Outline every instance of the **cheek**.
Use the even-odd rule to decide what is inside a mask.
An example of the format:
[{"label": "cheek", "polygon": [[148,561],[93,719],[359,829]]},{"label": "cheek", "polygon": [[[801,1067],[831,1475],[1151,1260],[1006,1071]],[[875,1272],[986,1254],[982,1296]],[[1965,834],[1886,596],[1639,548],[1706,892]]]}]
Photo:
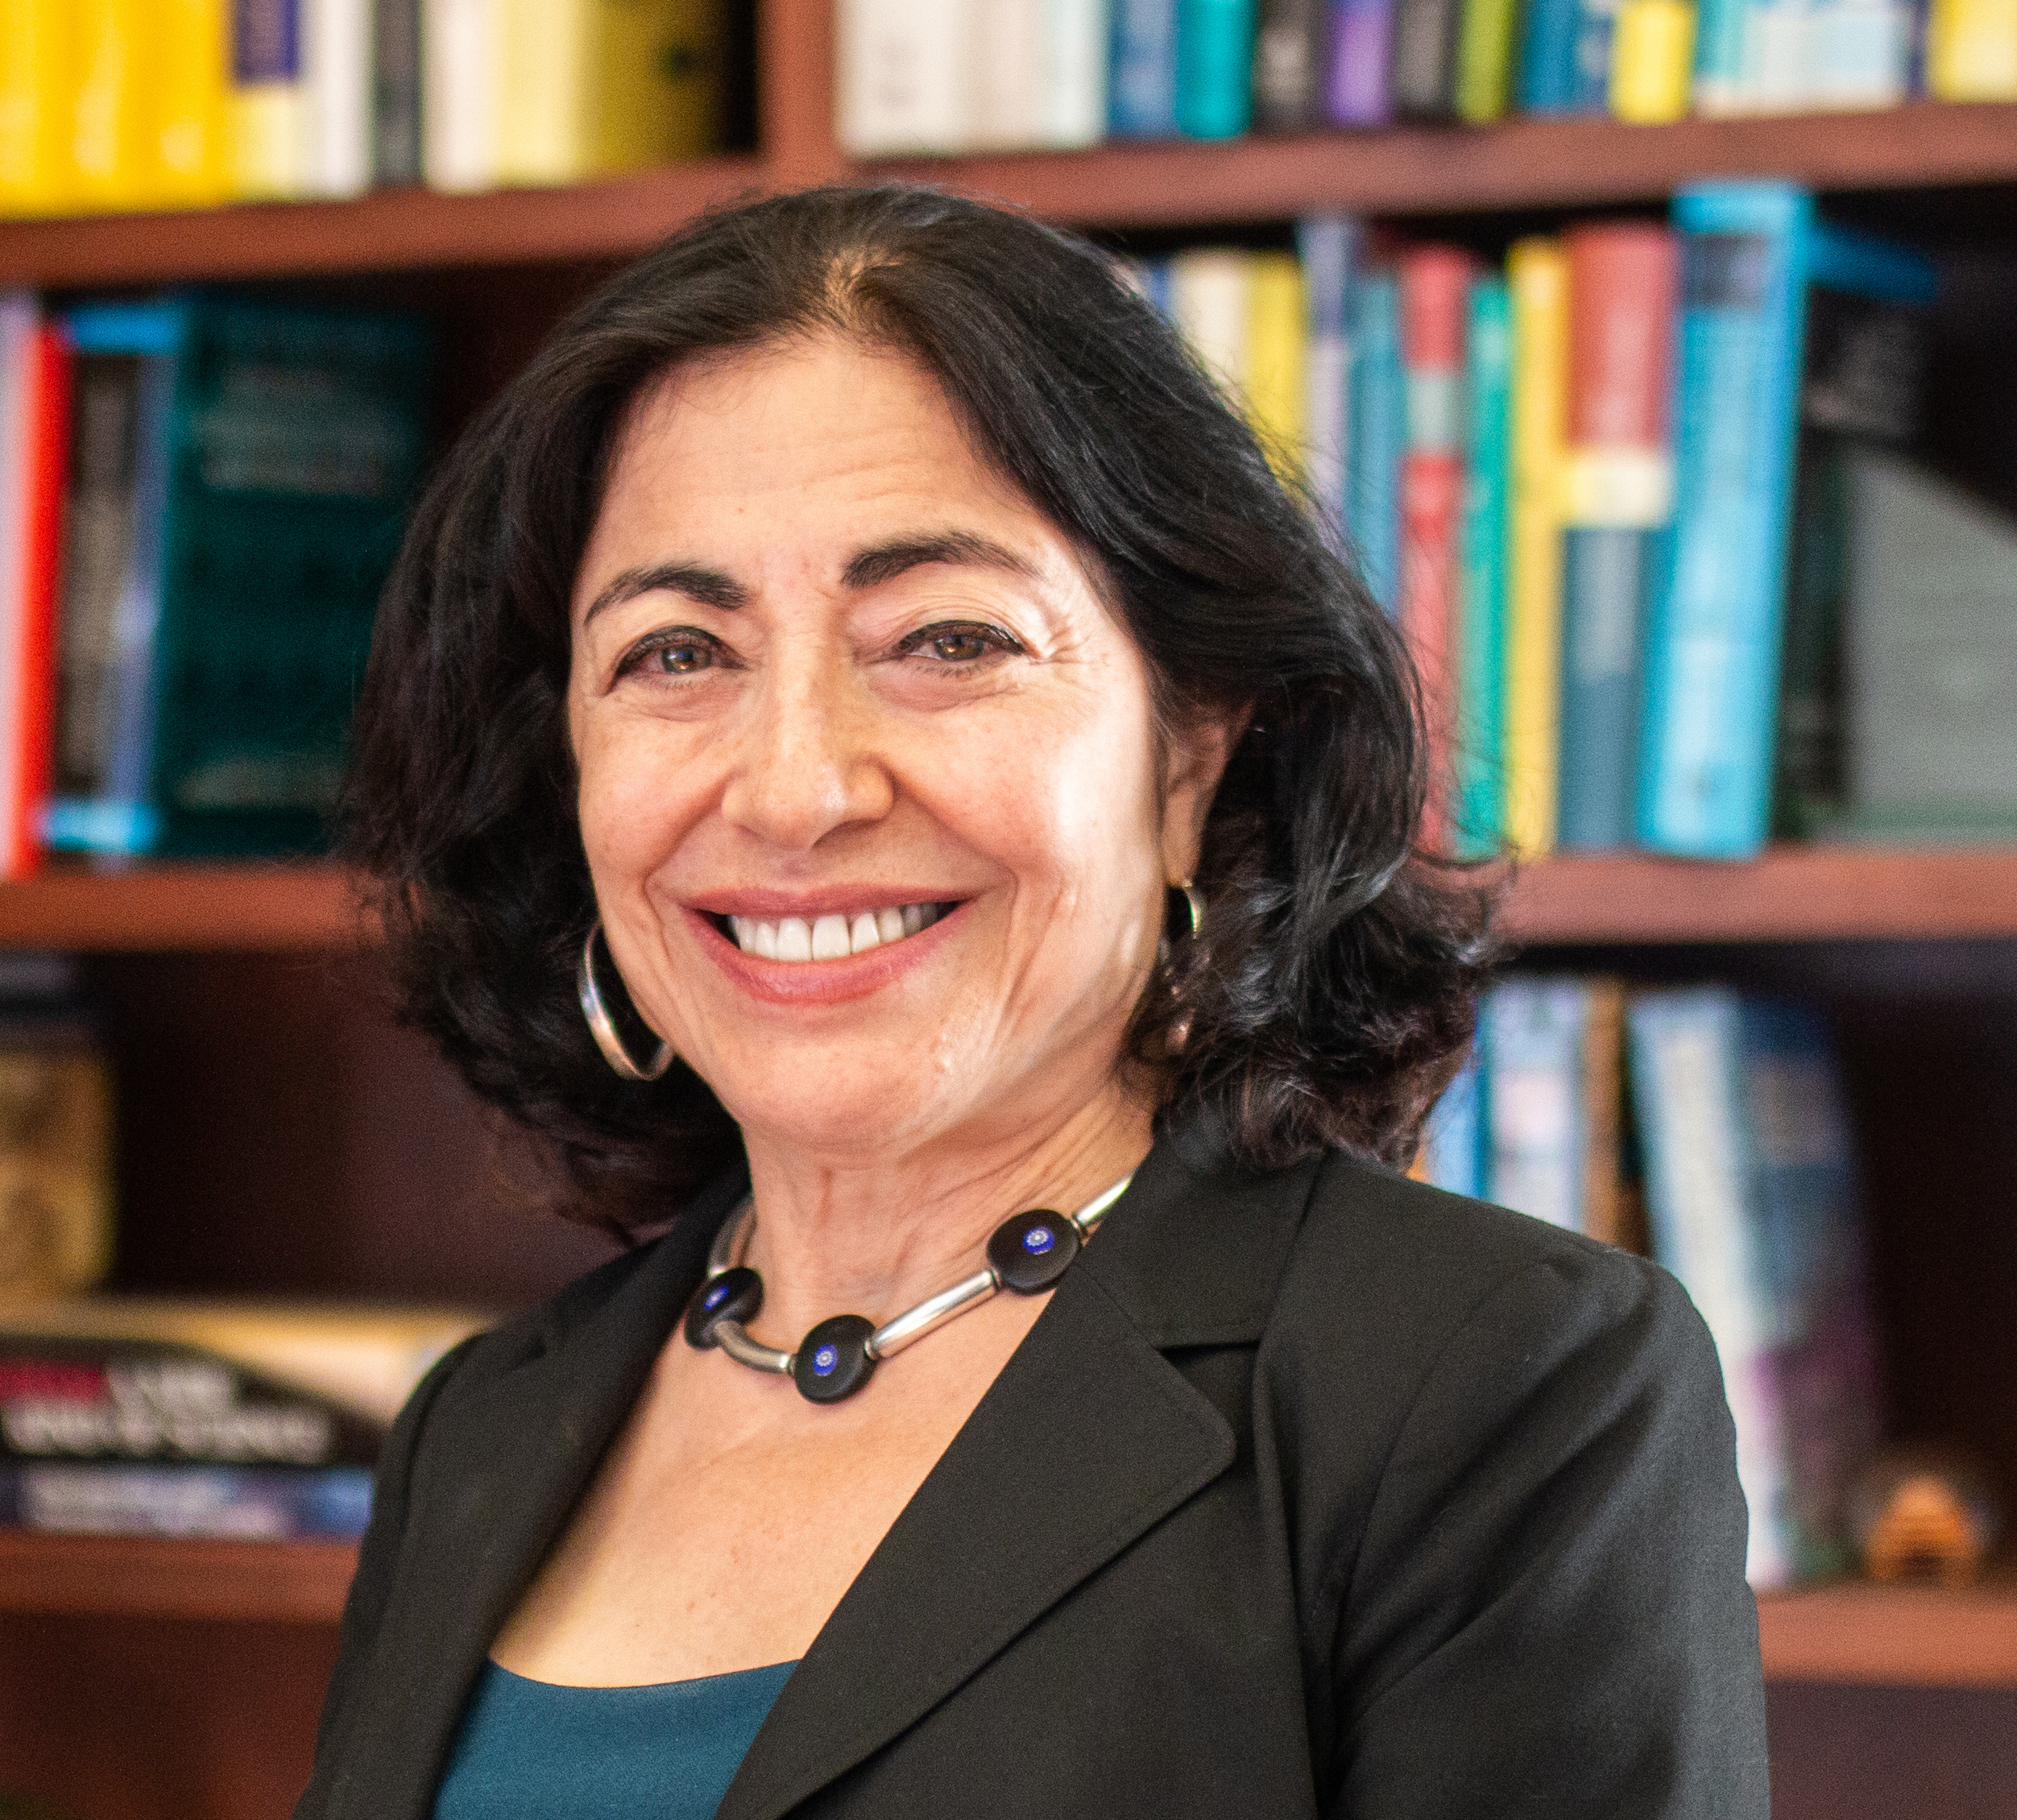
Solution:
[{"label": "cheek", "polygon": [[662,722],[592,709],[574,717],[574,742],[578,771],[578,813],[583,846],[599,896],[608,896],[639,883],[673,852],[696,816],[696,799],[703,787],[681,730]]}]

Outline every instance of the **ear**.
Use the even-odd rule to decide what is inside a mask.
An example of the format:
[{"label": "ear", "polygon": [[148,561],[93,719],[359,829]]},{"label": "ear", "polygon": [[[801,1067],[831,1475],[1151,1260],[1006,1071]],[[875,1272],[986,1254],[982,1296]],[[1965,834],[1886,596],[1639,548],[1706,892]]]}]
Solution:
[{"label": "ear", "polygon": [[1228,715],[1203,718],[1169,738],[1166,755],[1162,830],[1162,858],[1166,883],[1188,883],[1195,875],[1204,825],[1220,781],[1233,749],[1245,733],[1251,718],[1251,707],[1244,707]]}]

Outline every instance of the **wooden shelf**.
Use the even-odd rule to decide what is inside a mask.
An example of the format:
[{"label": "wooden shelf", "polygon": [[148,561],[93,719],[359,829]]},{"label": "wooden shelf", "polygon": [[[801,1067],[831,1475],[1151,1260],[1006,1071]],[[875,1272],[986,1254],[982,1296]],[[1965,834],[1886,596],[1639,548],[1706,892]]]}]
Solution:
[{"label": "wooden shelf", "polygon": [[356,1545],[336,1541],[275,1541],[57,1536],[0,1531],[0,1614],[91,1615],[332,1624],[338,1618],[356,1564]]},{"label": "wooden shelf", "polygon": [[[1629,126],[1601,119],[1516,120],[1489,128],[1404,128],[1214,143],[1113,144],[1084,151],[895,161],[857,168],[854,176],[906,177],[1007,201],[1061,222],[1113,227],[1280,219],[1321,208],[1407,213],[1654,201],[1688,180],[1728,176],[1783,176],[1824,189],[1850,190],[2017,181],[2017,105],[1918,104],[1878,113]],[[575,188],[454,196],[398,189],[342,203],[238,205],[208,210],[0,223],[0,283],[66,287],[619,260],[640,252],[707,206],[848,172],[797,146],[765,158],[720,158]]]},{"label": "wooden shelf", "polygon": [[874,167],[877,173],[932,182],[1027,207],[1048,219],[1085,225],[1123,226],[1281,219],[1317,209],[1406,214],[1659,200],[1684,182],[1723,176],[1781,176],[1825,190],[1864,190],[2017,180],[2017,105],[1915,104],[1884,112],[1630,126],[1602,119],[1525,119],[1485,128],[1409,127],[1224,143],[1112,144],[1083,152],[893,162]]},{"label": "wooden shelf", "polygon": [[1873,850],[1819,846],[1779,847],[1748,863],[1695,862],[1635,854],[1562,855],[1527,866],[1514,878],[1503,925],[1507,933],[1530,945],[1991,937],[2017,937],[2017,849]]},{"label": "wooden shelf", "polygon": [[350,875],[333,864],[246,863],[164,865],[101,874],[55,866],[30,879],[0,884],[0,948],[45,947],[88,951],[288,951],[355,946],[368,939],[369,930],[357,904]]},{"label": "wooden shelf", "polygon": [[1760,1634],[1766,1677],[1769,1680],[1929,1687],[2017,1687],[2017,1584],[2005,1578],[1961,1590],[1849,1582],[1760,1599]]}]

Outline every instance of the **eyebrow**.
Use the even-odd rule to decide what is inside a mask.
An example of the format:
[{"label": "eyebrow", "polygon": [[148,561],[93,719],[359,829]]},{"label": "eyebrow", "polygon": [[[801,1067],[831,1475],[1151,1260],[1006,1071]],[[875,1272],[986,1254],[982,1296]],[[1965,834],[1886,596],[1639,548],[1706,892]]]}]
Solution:
[{"label": "eyebrow", "polygon": [[[843,568],[843,585],[855,591],[882,585],[916,568],[934,564],[992,568],[1033,580],[1038,571],[1029,560],[979,533],[956,531],[891,540],[857,552]],[[702,605],[731,612],[748,605],[750,589],[725,573],[697,564],[670,562],[639,567],[621,572],[602,589],[586,610],[584,624],[605,610],[646,594],[661,591],[678,594]]]}]

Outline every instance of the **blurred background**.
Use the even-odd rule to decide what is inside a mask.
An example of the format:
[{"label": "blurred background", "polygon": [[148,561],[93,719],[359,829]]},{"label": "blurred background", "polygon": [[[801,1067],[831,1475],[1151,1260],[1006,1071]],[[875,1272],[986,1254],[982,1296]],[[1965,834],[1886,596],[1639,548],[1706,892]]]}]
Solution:
[{"label": "blurred background", "polygon": [[2017,1810],[2017,1583],[2007,1537],[2017,1467],[2017,0],[0,0],[0,1820],[276,1820],[301,1787],[379,1439],[408,1388],[448,1344],[606,1255],[607,1243],[542,1213],[538,1164],[391,1015],[373,931],[330,852],[330,813],[376,597],[429,465],[599,279],[710,205],[814,182],[900,177],[997,199],[1090,238],[1193,348],[1402,630],[1421,668],[1436,774],[1428,841],[1507,876],[1514,960],[1415,1165],[1425,1178],[1657,1256],[1686,1283],[1717,1338],[1751,1509],[1779,1820],[1971,1819]]}]

